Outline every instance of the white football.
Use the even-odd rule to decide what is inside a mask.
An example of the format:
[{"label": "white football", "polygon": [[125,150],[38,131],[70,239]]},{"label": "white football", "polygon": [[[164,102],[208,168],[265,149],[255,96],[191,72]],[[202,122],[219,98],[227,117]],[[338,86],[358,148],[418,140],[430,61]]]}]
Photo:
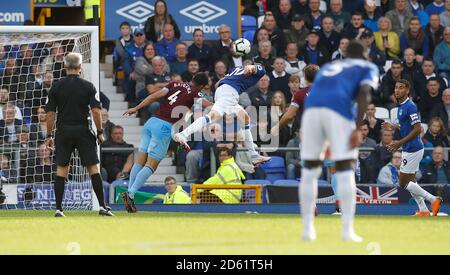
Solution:
[{"label": "white football", "polygon": [[250,53],[251,49],[251,44],[247,39],[243,38],[238,38],[240,39],[235,40],[232,45],[233,45],[233,49],[236,54],[240,56],[246,55]]}]

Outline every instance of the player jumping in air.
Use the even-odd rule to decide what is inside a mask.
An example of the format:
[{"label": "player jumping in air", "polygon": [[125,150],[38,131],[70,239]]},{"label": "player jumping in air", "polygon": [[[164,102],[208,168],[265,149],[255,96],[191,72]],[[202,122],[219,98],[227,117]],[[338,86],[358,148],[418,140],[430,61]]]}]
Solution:
[{"label": "player jumping in air", "polygon": [[[331,151],[330,159],[335,162],[338,192],[342,214],[342,238],[348,241],[361,242],[362,238],[355,234],[353,226],[356,200],[356,187],[354,170],[354,165],[358,155],[357,147],[362,143],[362,135],[359,129],[362,124],[363,117],[370,99],[371,90],[378,87],[379,76],[378,67],[363,59],[367,59],[367,50],[360,42],[350,42],[347,51],[347,59],[336,61],[325,65],[317,74],[313,85],[305,102],[305,111],[302,118],[302,144],[301,157],[305,164],[302,170],[302,181],[299,188],[303,226],[303,240],[312,241],[316,239],[316,234],[314,224],[314,208],[317,195],[318,179],[321,173],[326,148],[328,144]],[[358,105],[355,124],[354,105],[355,101]]]},{"label": "player jumping in air", "polygon": [[187,143],[187,137],[196,132],[201,130],[209,124],[223,117],[224,114],[237,115],[238,119],[245,125],[245,146],[251,153],[253,165],[258,165],[268,161],[272,158],[259,155],[256,151],[252,135],[250,129],[250,117],[244,109],[238,104],[239,98],[239,94],[243,92],[250,87],[256,84],[261,77],[265,75],[265,68],[261,65],[257,64],[255,65],[248,65],[244,67],[240,66],[236,67],[232,72],[228,74],[217,83],[218,87],[215,93],[215,102],[209,114],[197,119],[183,131],[174,135],[174,140],[180,143],[188,150],[190,149]]},{"label": "player jumping in air", "polygon": [[158,100],[162,99],[159,111],[146,122],[142,131],[141,143],[135,161],[131,170],[128,188],[128,192],[122,193],[122,198],[128,212],[133,213],[137,211],[134,201],[134,197],[137,191],[143,186],[145,182],[154,172],[157,168],[160,161],[164,158],[172,138],[172,125],[182,117],[172,117],[172,111],[179,106],[184,106],[190,109],[194,103],[195,98],[202,98],[200,91],[208,84],[208,77],[203,73],[199,73],[195,75],[190,83],[172,82],[162,89],[150,95],[137,106],[126,111],[123,115],[128,116],[138,112],[142,108]]},{"label": "player jumping in air", "polygon": [[392,141],[390,145],[387,146],[390,151],[395,151],[402,147],[402,161],[400,171],[399,182],[400,186],[408,190],[416,201],[420,210],[416,212],[416,216],[430,216],[430,213],[424,201],[425,200],[430,201],[432,208],[432,215],[436,217],[442,202],[442,198],[434,196],[419,186],[416,182],[416,172],[418,171],[420,162],[422,160],[424,152],[424,147],[420,137],[421,127],[421,122],[419,118],[419,114],[416,106],[409,97],[410,83],[406,80],[401,79],[396,82],[394,93],[398,103],[399,103],[398,114],[399,126],[386,122],[382,124],[383,128],[391,131],[399,128],[401,139]]}]

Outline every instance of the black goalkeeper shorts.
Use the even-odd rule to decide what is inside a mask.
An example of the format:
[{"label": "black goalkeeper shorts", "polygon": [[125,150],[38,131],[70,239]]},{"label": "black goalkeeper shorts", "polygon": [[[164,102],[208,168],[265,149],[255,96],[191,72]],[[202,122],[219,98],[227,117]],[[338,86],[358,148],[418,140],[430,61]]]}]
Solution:
[{"label": "black goalkeeper shorts", "polygon": [[82,125],[78,126],[66,125],[67,126],[62,126],[57,129],[55,137],[55,144],[56,164],[59,166],[68,166],[70,162],[72,153],[77,148],[79,156],[81,159],[81,164],[86,167],[100,163],[99,162],[97,151],[97,139],[87,126]]}]

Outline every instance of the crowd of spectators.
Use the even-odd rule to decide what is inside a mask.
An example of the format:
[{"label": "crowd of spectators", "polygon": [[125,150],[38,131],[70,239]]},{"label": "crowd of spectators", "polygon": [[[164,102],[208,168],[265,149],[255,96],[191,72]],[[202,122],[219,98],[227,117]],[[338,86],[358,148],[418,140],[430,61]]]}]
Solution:
[{"label": "crowd of spectators", "polygon": [[[203,92],[209,101],[214,101],[215,84],[235,67],[255,62],[262,63],[268,73],[257,84],[240,95],[239,104],[258,115],[253,126],[257,145],[272,144],[270,129],[286,111],[293,94],[306,86],[303,68],[309,64],[322,65],[333,60],[346,59],[346,47],[351,39],[361,40],[369,49],[370,60],[378,67],[381,75],[379,89],[373,92],[363,128],[364,140],[363,147],[372,149],[359,155],[357,170],[358,182],[379,182],[396,179],[392,173],[398,165],[396,153],[389,152],[386,147],[399,134],[381,130],[381,120],[376,117],[376,106],[390,110],[398,106],[393,93],[395,80],[405,79],[411,82],[411,97],[419,108],[422,123],[427,125],[422,138],[426,147],[433,148],[433,152],[427,152],[422,160],[420,178],[422,182],[450,180],[445,147],[449,147],[450,127],[450,0],[381,0],[377,7],[375,1],[317,0],[241,0],[243,16],[261,18],[262,24],[255,30],[250,54],[241,57],[234,53],[230,43],[238,36],[226,25],[220,25],[217,40],[207,41],[201,28],[194,30],[190,41],[181,41],[177,18],[171,14],[164,0],[156,0],[155,14],[145,22],[145,28],[133,30],[127,21],[119,25],[120,35],[115,42],[114,60],[116,69],[125,72],[121,85],[129,106],[134,106],[146,97],[172,81],[189,81],[196,72],[208,72],[210,83]],[[45,111],[44,107],[48,91],[54,82],[65,76],[63,60],[66,53],[73,50],[74,40],[56,40],[38,43],[8,43],[0,45],[0,146],[1,174],[11,182],[35,183],[50,181],[52,177],[53,153],[44,147],[43,143],[47,135]],[[199,182],[208,178],[211,152],[218,158],[218,148],[228,146],[247,178],[266,178],[263,169],[251,167],[245,152],[236,149],[242,147],[242,137],[239,132],[240,125],[235,118],[226,116],[223,120],[209,126],[204,132],[205,140],[193,142],[190,154],[174,149],[176,164],[185,166],[187,182]],[[122,152],[106,152],[102,154],[103,172],[108,181],[126,177],[132,162],[132,154],[126,150]],[[123,139],[123,128],[108,120],[109,100],[101,93],[103,107],[103,125],[108,142],[102,147],[131,148]],[[278,147],[301,147],[301,132],[298,115],[293,122],[280,130]],[[277,151],[266,153],[286,158],[286,179],[298,178],[301,164],[297,153]],[[159,103],[155,102],[139,114],[142,123],[159,109]]]},{"label": "crowd of spectators", "polygon": [[[48,92],[54,83],[66,75],[64,67],[64,56],[75,49],[75,39],[66,39],[62,40],[55,36],[46,42],[15,44],[18,40],[5,38],[3,43],[0,47],[0,159],[1,163],[0,172],[3,178],[2,182],[11,183],[31,184],[40,183],[51,183],[55,176],[56,168],[53,156],[54,152],[45,146],[45,141],[48,135],[47,128],[47,120],[45,106]],[[123,160],[121,154],[108,153],[103,155],[105,178],[111,181],[121,177],[125,177],[132,163],[131,151]],[[124,134],[121,126],[115,125],[108,119],[109,99],[100,91],[100,100],[103,107],[103,125],[107,142],[104,144],[108,147],[130,147],[120,137],[120,130]],[[119,166],[120,171],[110,167],[114,163]]]},{"label": "crowd of spectators", "polygon": [[[376,182],[381,169],[385,172],[383,178],[397,165],[395,153],[389,152],[385,146],[399,134],[381,130],[382,119],[376,118],[375,108],[382,107],[391,110],[398,104],[393,94],[396,79],[405,79],[411,82],[411,97],[418,106],[422,123],[430,125],[422,138],[427,145],[448,147],[450,136],[450,91],[448,84],[450,73],[450,0],[421,1],[405,0],[382,0],[377,7],[375,1],[317,0],[242,0],[242,16],[252,16],[262,22],[255,30],[250,54],[241,57],[234,53],[230,43],[236,36],[227,25],[220,25],[217,40],[206,41],[204,33],[201,29],[194,30],[190,41],[181,41],[176,17],[172,16],[163,0],[155,1],[156,15],[148,19],[143,30],[137,29],[131,35],[131,27],[126,21],[120,25],[121,35],[116,42],[115,59],[117,69],[125,71],[125,80],[122,87],[129,105],[133,106],[148,95],[181,76],[182,81],[188,81],[199,71],[208,73],[212,84],[204,92],[213,101],[215,84],[236,66],[257,62],[265,67],[267,75],[261,78],[256,85],[240,95],[239,103],[245,108],[257,109],[258,119],[254,123],[255,142],[259,145],[271,143],[270,129],[285,112],[294,92],[306,86],[303,69],[308,64],[322,65],[333,60],[346,59],[346,47],[351,39],[361,40],[368,48],[370,61],[377,65],[381,74],[379,89],[373,92],[363,128],[365,135],[363,147],[373,149],[361,153],[357,167],[359,182]],[[204,133],[217,137],[209,141],[197,141],[191,146],[194,150],[187,154],[178,150],[175,157],[176,163],[181,166],[185,164],[187,182],[204,181],[204,170],[208,167],[210,150],[221,144],[228,144],[236,155],[240,146],[239,133],[230,134],[229,125],[233,118],[225,117],[223,121],[210,126]],[[302,144],[299,127],[299,116],[281,131],[278,147],[296,147]],[[298,178],[301,163],[296,153],[275,152],[267,153],[286,157],[286,178]],[[265,178],[264,172],[246,166],[244,153],[235,158],[248,178]],[[159,106],[157,102],[139,115],[146,119],[154,114]],[[423,159],[432,162],[431,151]],[[230,141],[227,137],[236,138]]]}]

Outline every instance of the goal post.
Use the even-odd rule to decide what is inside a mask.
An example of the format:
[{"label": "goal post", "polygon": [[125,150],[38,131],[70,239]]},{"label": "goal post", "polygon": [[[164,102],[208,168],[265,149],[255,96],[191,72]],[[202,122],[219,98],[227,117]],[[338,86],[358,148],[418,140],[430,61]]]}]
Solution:
[{"label": "goal post", "polygon": [[[70,38],[70,35],[82,34],[84,33],[90,35],[90,43],[89,58],[87,52],[81,53],[83,57],[83,70],[85,70],[84,66],[88,65],[91,74],[84,74],[83,77],[93,83],[93,84],[99,93],[100,84],[99,43],[99,35],[97,26],[0,26],[0,36],[4,36],[6,34],[14,35],[18,37],[22,34],[31,34],[29,42],[44,42],[48,39],[52,39],[56,41],[60,38]],[[49,35],[56,34],[66,34],[62,37],[55,36],[52,38],[49,36],[45,36],[45,34]],[[0,40],[0,45],[2,45],[9,41]],[[27,42],[25,39],[17,39],[18,42],[22,41]],[[87,60],[91,62],[86,62]]]},{"label": "goal post", "polygon": [[[4,70],[0,70],[0,87],[6,89],[9,97],[8,104],[0,102],[5,110],[13,107],[21,111],[16,113],[22,116],[22,123],[21,128],[13,128],[17,137],[1,137],[0,148],[0,155],[3,191],[6,195],[6,199],[0,209],[10,205],[14,208],[39,209],[54,209],[55,201],[53,187],[56,170],[54,163],[54,152],[49,152],[50,156],[46,156],[42,144],[46,137],[40,137],[39,126],[41,119],[36,113],[46,103],[48,90],[49,90],[47,76],[55,81],[65,76],[63,59],[69,52],[76,52],[82,54],[82,70],[81,77],[93,83],[98,93],[100,92],[99,35],[97,26],[0,26],[0,58],[5,60]],[[93,191],[89,176],[86,169],[82,165],[76,151],[70,163],[69,175],[63,205],[64,209],[83,210],[95,210],[99,208],[98,201]],[[23,144],[21,134],[28,131],[28,144]],[[91,122],[95,131],[95,123]]]},{"label": "goal post", "polygon": [[[213,190],[242,190],[241,196],[239,199],[239,203],[248,204],[262,204],[262,185],[258,184],[247,184],[237,185],[215,184],[193,184],[191,187],[191,199],[193,204],[215,203],[214,199],[211,199],[206,196],[202,198],[201,193],[207,191],[205,192],[210,192]],[[231,193],[230,191],[230,196],[235,196]]]}]

